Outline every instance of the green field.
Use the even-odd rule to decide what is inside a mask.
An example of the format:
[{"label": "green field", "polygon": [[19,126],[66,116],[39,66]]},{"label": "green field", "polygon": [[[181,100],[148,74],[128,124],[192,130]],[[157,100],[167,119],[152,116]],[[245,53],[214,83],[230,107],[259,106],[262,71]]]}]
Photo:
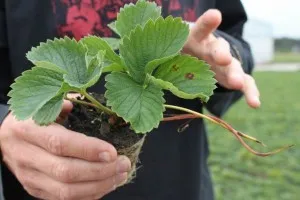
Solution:
[{"label": "green field", "polygon": [[300,199],[300,101],[300,72],[288,72],[284,73],[280,72],[258,72],[254,74],[261,92],[262,105],[260,109],[254,110],[247,107],[243,99],[233,106],[230,110],[223,118],[237,129],[258,138],[268,145],[268,148],[262,148],[256,144],[250,143],[257,150],[265,151],[289,144],[297,144],[292,149],[270,157],[263,158],[254,156],[246,151],[234,138],[232,135],[220,128],[208,123],[211,154],[209,161],[214,181],[217,200],[296,200]]},{"label": "green field", "polygon": [[273,63],[300,63],[300,53],[284,52],[275,52],[274,56]]}]

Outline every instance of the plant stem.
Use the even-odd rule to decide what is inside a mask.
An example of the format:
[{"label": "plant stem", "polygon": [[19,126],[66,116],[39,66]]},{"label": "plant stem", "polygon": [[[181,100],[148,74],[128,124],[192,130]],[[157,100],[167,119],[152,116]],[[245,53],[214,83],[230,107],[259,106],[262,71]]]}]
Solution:
[{"label": "plant stem", "polygon": [[86,97],[89,101],[99,109],[104,112],[110,115],[114,115],[115,113],[111,110],[103,105],[93,97],[90,95],[85,91],[81,91],[81,94]]},{"label": "plant stem", "polygon": [[195,116],[195,118],[203,118],[208,120],[214,123],[219,125],[233,133],[233,134],[244,147],[250,152],[258,156],[262,156],[263,157],[275,154],[280,152],[284,150],[293,146],[293,145],[286,146],[276,150],[272,152],[262,153],[256,151],[251,148],[242,138],[242,137],[246,137],[248,139],[253,140],[259,143],[262,143],[260,142],[254,138],[245,134],[239,132],[234,129],[228,124],[222,120],[212,116],[207,116],[205,115],[189,109],[177,106],[171,105],[164,105],[165,108],[182,111],[188,113],[189,113]]},{"label": "plant stem", "polygon": [[[201,118],[199,114],[198,116],[197,116],[193,114],[181,114],[168,117],[163,118],[162,122],[163,121],[174,121],[179,120],[190,119],[203,118],[204,115],[200,113],[198,113],[202,115],[201,116]],[[220,125],[230,131],[233,129],[230,125],[223,121],[219,119],[219,120],[216,119],[214,120],[215,117],[213,116],[205,116],[208,117],[210,121],[219,125]],[[266,145],[262,143],[262,142],[255,138],[251,136],[245,134],[238,131],[236,131],[240,136],[252,141],[256,142],[257,143],[263,145],[261,146],[266,146]],[[221,125],[219,122],[216,121],[221,121]]]},{"label": "plant stem", "polygon": [[65,99],[75,103],[81,104],[92,107],[99,109],[95,104],[94,106],[94,104],[79,100],[72,98],[70,98],[66,97]]}]

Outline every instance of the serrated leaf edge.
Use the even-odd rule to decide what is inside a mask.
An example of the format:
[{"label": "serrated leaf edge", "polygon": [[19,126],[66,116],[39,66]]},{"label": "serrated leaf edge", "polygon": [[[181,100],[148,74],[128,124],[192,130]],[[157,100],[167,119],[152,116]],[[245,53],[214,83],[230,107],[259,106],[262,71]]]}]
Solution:
[{"label": "serrated leaf edge", "polygon": [[62,108],[63,103],[64,95],[65,94],[61,93],[56,95],[48,101],[33,115],[32,114],[32,118],[35,122],[36,123],[42,126],[46,126],[50,124],[56,120],[56,119],[59,115],[61,111],[61,109],[57,110],[55,114],[53,115],[54,117],[49,119],[48,121],[44,121],[42,122],[37,119],[35,118],[37,117],[35,117],[38,112],[39,111],[41,111],[39,110],[53,99],[60,96],[61,95],[62,97],[60,101],[61,101],[60,107]]},{"label": "serrated leaf edge", "polygon": [[147,24],[149,20],[153,20],[152,18],[148,19],[143,26],[141,24],[137,24],[130,32],[129,30],[129,34],[121,36],[121,35],[118,29],[118,25],[120,21],[120,17],[125,11],[126,13],[126,9],[130,9],[134,7],[138,7],[140,4],[145,3],[149,5],[155,5],[157,9],[159,9],[161,16],[161,6],[159,6],[155,3],[157,2],[151,2],[143,0],[138,0],[135,4],[133,3],[125,4],[125,6],[121,8],[120,9],[119,14],[118,12],[117,18],[113,23],[115,24],[115,31],[114,28],[114,27],[110,28],[117,33],[122,38],[126,37],[124,36],[129,36],[134,29],[138,26],[141,26],[142,28]]},{"label": "serrated leaf edge", "polygon": [[[32,67],[32,68],[21,73],[21,75],[15,79],[14,83],[10,86],[12,90],[11,89],[7,95],[10,98],[7,103],[9,105],[9,109],[18,121],[19,120],[24,120],[29,119],[29,118],[34,116],[39,110],[40,109],[54,97],[50,98],[50,99],[45,101],[37,106],[36,105],[36,109],[25,118],[21,118],[17,115],[15,115],[15,112],[12,104],[13,98],[12,96],[14,92],[14,86],[19,80],[21,78],[28,73],[33,70],[37,68],[42,68],[40,67],[34,66],[36,67]],[[64,85],[64,81],[61,82],[61,86],[60,88],[54,96],[57,96],[63,93],[64,93],[63,87]],[[47,69],[50,70],[52,69]],[[51,70],[54,71],[56,70]]]},{"label": "serrated leaf edge", "polygon": [[171,92],[176,96],[185,99],[191,99],[200,98],[202,102],[203,101],[206,102],[211,98],[209,97],[215,93],[213,92],[216,88],[216,86],[215,86],[212,87],[212,92],[207,95],[200,93],[190,94],[183,91],[182,91],[178,88],[172,83],[168,81],[166,81],[162,79],[157,78],[148,74],[147,77],[153,84],[155,84],[165,90],[167,90]]}]

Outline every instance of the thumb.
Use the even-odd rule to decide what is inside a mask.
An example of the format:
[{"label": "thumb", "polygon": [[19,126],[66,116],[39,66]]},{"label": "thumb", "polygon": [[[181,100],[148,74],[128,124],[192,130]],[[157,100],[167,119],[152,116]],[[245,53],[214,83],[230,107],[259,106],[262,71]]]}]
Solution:
[{"label": "thumb", "polygon": [[222,18],[220,11],[215,9],[211,9],[207,11],[201,16],[200,16],[191,30],[191,35],[196,41],[200,42],[206,38],[217,29],[220,24],[221,24]]},{"label": "thumb", "polygon": [[73,105],[70,101],[64,100],[63,104],[62,109],[59,116],[58,117],[56,121],[58,123],[63,123],[66,119],[71,111],[72,111],[73,107]]}]

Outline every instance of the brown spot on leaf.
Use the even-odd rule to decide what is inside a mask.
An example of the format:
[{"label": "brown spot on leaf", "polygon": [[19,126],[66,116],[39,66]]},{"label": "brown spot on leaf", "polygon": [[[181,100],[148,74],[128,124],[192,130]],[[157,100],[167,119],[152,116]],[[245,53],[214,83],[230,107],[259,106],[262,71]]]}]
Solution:
[{"label": "brown spot on leaf", "polygon": [[173,65],[172,67],[172,71],[178,71],[179,69],[180,68],[176,65]]},{"label": "brown spot on leaf", "polygon": [[185,78],[191,80],[195,79],[194,78],[194,74],[192,73],[187,73],[186,75],[185,73]]}]

